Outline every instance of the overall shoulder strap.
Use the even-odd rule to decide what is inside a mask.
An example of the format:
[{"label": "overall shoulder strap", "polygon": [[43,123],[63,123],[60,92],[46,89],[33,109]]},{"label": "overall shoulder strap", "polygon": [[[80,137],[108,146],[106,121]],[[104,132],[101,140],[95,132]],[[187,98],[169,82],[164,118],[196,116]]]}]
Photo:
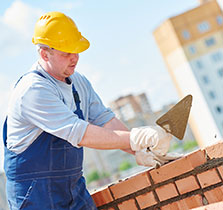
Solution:
[{"label": "overall shoulder strap", "polygon": [[41,72],[37,70],[34,70],[28,73],[35,73],[44,78],[46,78]]},{"label": "overall shoulder strap", "polygon": [[82,110],[80,108],[80,103],[81,103],[78,92],[77,91],[75,88],[74,84],[72,84],[72,88],[73,96],[77,109],[74,113],[77,114],[80,119],[84,120],[84,118]]},{"label": "overall shoulder strap", "polygon": [[16,83],[14,87],[16,87],[19,82],[22,78],[23,77],[28,74],[31,73],[35,73],[44,78],[46,78],[42,73],[37,70],[33,70],[33,71],[28,72],[22,75]]},{"label": "overall shoulder strap", "polygon": [[7,146],[7,115],[3,126],[3,141],[5,148]]}]

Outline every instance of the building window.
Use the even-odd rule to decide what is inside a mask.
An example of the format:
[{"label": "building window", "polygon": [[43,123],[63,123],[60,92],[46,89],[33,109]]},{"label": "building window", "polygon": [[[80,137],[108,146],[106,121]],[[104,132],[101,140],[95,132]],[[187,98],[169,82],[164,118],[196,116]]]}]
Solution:
[{"label": "building window", "polygon": [[212,37],[210,38],[205,40],[205,43],[207,47],[209,47],[215,45],[216,42],[214,38]]},{"label": "building window", "polygon": [[223,17],[220,15],[216,17],[216,20],[219,25],[222,25],[223,23]]},{"label": "building window", "polygon": [[187,30],[183,30],[182,33],[183,38],[187,40],[190,39],[190,32]]},{"label": "building window", "polygon": [[215,91],[211,91],[210,90],[209,95],[211,99],[215,99],[216,97],[215,93],[213,92]]},{"label": "building window", "polygon": [[206,76],[202,76],[202,79],[205,84],[208,84],[210,81],[208,77]]},{"label": "building window", "polygon": [[197,26],[199,31],[202,33],[207,32],[210,28],[210,26],[208,22],[206,21],[201,22],[203,23],[198,24],[198,26]]},{"label": "building window", "polygon": [[222,107],[218,106],[216,106],[216,112],[220,114],[221,112],[222,114]]},{"label": "building window", "polygon": [[127,121],[134,118],[135,116],[134,110],[133,109],[131,105],[132,104],[127,104],[121,107],[120,108],[121,115],[124,121]]},{"label": "building window", "polygon": [[221,53],[219,52],[212,54],[212,56],[211,56],[213,61],[215,62],[219,62],[219,61],[223,60],[223,57]]},{"label": "building window", "polygon": [[203,63],[202,62],[198,60],[199,61],[195,61],[197,62],[195,63],[197,68],[200,69],[204,68],[203,67]]},{"label": "building window", "polygon": [[191,54],[195,54],[196,53],[196,49],[194,45],[193,47],[192,45],[188,47],[189,51]]},{"label": "building window", "polygon": [[217,70],[218,72],[219,77],[223,77],[223,68],[221,68]]}]

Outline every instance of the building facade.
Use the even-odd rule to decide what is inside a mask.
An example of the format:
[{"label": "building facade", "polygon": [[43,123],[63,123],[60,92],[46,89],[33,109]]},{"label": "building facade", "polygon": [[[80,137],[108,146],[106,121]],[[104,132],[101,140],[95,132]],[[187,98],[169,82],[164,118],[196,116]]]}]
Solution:
[{"label": "building facade", "polygon": [[130,128],[142,126],[144,126],[152,123],[154,114],[152,111],[150,104],[147,97],[145,93],[142,93],[138,95],[133,95],[131,94],[124,96],[118,98],[110,103],[109,105],[111,108],[115,113],[117,117],[118,118],[122,121]]},{"label": "building facade", "polygon": [[196,139],[200,147],[208,146],[219,140],[223,139],[223,14],[221,9],[216,0],[207,0],[205,1],[200,1],[200,6],[174,17],[169,18],[154,31],[154,36],[166,64],[169,72],[178,92],[180,99],[189,94],[193,95],[193,100],[190,118],[190,124]]}]

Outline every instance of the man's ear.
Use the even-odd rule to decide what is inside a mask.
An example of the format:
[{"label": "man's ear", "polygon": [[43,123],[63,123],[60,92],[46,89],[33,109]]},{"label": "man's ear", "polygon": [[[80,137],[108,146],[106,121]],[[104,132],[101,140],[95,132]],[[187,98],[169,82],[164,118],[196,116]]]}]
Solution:
[{"label": "man's ear", "polygon": [[41,57],[44,61],[48,61],[49,60],[48,57],[48,51],[44,49],[41,48],[39,51]]}]

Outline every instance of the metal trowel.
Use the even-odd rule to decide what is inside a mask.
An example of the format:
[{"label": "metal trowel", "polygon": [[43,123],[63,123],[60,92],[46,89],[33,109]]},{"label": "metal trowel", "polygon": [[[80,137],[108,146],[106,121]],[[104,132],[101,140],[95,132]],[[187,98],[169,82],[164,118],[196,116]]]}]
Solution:
[{"label": "metal trowel", "polygon": [[192,103],[192,95],[188,95],[185,97],[174,106],[166,113],[159,118],[156,122],[156,124],[157,124],[163,128],[166,132],[170,133],[179,139],[182,140],[184,136],[188,120]]}]

